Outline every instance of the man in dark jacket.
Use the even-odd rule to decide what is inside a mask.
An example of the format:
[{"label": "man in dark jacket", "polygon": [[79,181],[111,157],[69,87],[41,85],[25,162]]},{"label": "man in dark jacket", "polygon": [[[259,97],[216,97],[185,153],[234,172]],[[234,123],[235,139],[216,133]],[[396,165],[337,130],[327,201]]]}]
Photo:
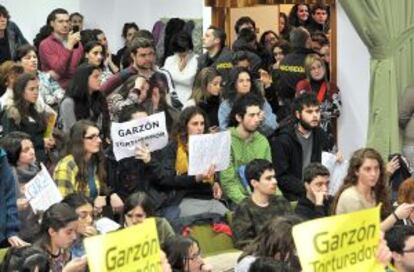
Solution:
[{"label": "man in dark jacket", "polygon": [[333,144],[329,142],[326,134],[320,127],[320,104],[314,94],[305,93],[295,98],[294,103],[293,102],[296,121],[295,124],[287,124],[281,127],[276,131],[274,136],[271,141],[271,145],[273,162],[280,188],[284,196],[290,201],[295,201],[299,198],[305,196],[305,189],[302,180],[302,175],[304,168],[312,162],[321,162],[322,151],[331,149]]},{"label": "man in dark jacket", "polygon": [[314,5],[311,10],[311,20],[309,24],[306,28],[312,33],[318,31],[320,31],[326,34],[329,32],[329,8],[328,6],[321,3]]},{"label": "man in dark jacket", "polygon": [[0,5],[0,64],[7,60],[14,60],[15,58],[17,48],[23,45],[28,43],[19,28],[14,22],[10,21],[10,16],[6,8],[2,5]]},{"label": "man in dark jacket", "polygon": [[280,101],[283,104],[282,111],[277,113],[279,120],[284,119],[290,111],[291,103],[295,95],[296,85],[298,82],[306,77],[305,73],[304,62],[307,55],[315,52],[311,49],[312,43],[311,37],[308,31],[304,27],[299,27],[292,30],[290,34],[290,41],[293,51],[285,56],[280,65],[280,77],[277,84],[277,88]]},{"label": "man in dark jacket", "polygon": [[224,30],[214,26],[210,26],[204,34],[203,39],[203,47],[208,51],[200,56],[198,60],[198,71],[202,70],[203,68],[213,66],[220,73],[223,78],[224,83],[228,80],[229,73],[232,67],[232,53],[229,48],[225,47],[226,37],[226,33],[223,31]]},{"label": "man in dark jacket", "polygon": [[327,216],[329,215],[329,211],[330,205],[332,201],[332,197],[328,196],[328,192],[329,180],[330,175],[329,171],[326,167],[319,163],[311,163],[305,168],[304,173],[304,178],[303,178],[306,191],[306,196],[299,199],[295,211],[295,213],[307,220],[310,220]]}]

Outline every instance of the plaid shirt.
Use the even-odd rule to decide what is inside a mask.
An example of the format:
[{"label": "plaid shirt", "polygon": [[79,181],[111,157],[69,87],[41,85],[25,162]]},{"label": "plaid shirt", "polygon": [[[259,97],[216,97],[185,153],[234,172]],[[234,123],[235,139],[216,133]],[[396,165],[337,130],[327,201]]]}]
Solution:
[{"label": "plaid shirt", "polygon": [[[70,194],[78,191],[76,177],[79,170],[74,159],[72,155],[68,155],[60,160],[57,165],[54,172],[53,177],[57,185],[59,190],[63,197],[64,197]],[[98,193],[100,190],[100,182],[95,172],[95,180],[96,186]],[[83,193],[88,196],[91,196],[88,185]]]}]

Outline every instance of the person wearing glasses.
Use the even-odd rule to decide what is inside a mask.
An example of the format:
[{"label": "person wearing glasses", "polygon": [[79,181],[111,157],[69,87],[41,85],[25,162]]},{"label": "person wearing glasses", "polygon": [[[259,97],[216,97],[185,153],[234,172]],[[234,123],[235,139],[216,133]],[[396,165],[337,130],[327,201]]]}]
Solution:
[{"label": "person wearing glasses", "polygon": [[409,272],[414,271],[414,226],[405,226],[399,225],[392,228],[385,234],[385,238],[388,246],[392,254],[391,261],[397,271],[404,272]]},{"label": "person wearing glasses", "polygon": [[123,203],[120,197],[115,193],[110,192],[106,184],[106,164],[102,148],[102,141],[100,137],[100,131],[96,125],[92,122],[87,120],[80,120],[73,125],[70,131],[70,136],[67,148],[67,154],[58,163],[54,172],[53,177],[63,198],[64,197],[75,192],[79,192],[84,194],[94,200],[94,206],[97,212],[102,212],[103,207],[109,202],[114,212],[121,212],[123,208]]},{"label": "person wearing glasses", "polygon": [[137,192],[130,195],[125,202],[124,209],[124,213],[123,227],[129,227],[143,223],[146,218],[154,217],[155,219],[160,245],[162,248],[166,243],[176,235],[168,221],[164,218],[155,216],[155,212],[154,210],[155,206],[145,192]]},{"label": "person wearing glasses", "polygon": [[100,68],[90,64],[82,64],[76,71],[70,83],[65,96],[60,105],[59,110],[59,124],[63,131],[63,133],[67,135],[76,121],[83,119],[93,121],[102,133],[105,138],[109,136],[110,118],[107,103],[105,97],[100,90],[101,76],[101,70]]}]

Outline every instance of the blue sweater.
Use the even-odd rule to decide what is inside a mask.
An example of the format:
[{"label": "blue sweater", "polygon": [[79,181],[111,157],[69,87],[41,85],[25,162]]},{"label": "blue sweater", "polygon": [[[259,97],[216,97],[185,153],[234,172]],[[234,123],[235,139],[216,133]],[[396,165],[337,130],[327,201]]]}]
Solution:
[{"label": "blue sweater", "polygon": [[15,180],[13,175],[12,170],[8,163],[6,154],[4,150],[0,149],[0,242],[12,236],[17,235],[19,228],[19,224],[17,208],[16,203],[16,189]]}]

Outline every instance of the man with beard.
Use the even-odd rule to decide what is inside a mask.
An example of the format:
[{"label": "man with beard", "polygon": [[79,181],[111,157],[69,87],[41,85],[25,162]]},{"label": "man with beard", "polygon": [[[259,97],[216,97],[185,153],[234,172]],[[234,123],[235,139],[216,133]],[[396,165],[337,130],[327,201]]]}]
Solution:
[{"label": "man with beard", "polygon": [[276,131],[271,143],[273,162],[280,188],[284,196],[290,201],[295,201],[302,197],[305,197],[305,189],[302,177],[304,168],[312,162],[321,162],[322,151],[326,151],[332,148],[332,143],[329,143],[327,135],[320,127],[320,103],[314,94],[309,93],[305,93],[295,98],[293,105],[294,115],[296,119],[296,123],[283,125]]},{"label": "man with beard", "polygon": [[267,139],[257,130],[264,118],[264,113],[262,109],[263,102],[254,94],[248,94],[236,99],[230,114],[231,151],[230,156],[230,163],[227,169],[223,170],[220,174],[220,178],[223,191],[232,204],[237,204],[247,197],[251,191],[248,183],[245,178],[244,170],[246,165],[254,159],[265,159],[271,162],[271,153],[269,144]]},{"label": "man with beard", "polygon": [[392,254],[392,262],[396,269],[396,271],[403,272],[414,272],[414,226],[405,226],[399,225],[393,227],[385,234],[385,238],[388,246]]}]

